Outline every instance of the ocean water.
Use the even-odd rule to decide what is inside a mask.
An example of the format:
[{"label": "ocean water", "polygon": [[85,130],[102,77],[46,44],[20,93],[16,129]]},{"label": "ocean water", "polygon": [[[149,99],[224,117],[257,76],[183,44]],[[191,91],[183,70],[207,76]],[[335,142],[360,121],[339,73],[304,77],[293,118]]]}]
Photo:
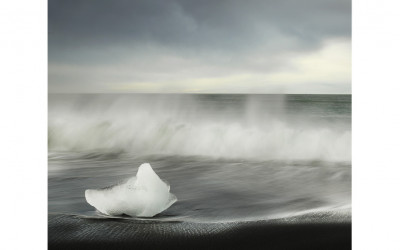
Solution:
[{"label": "ocean water", "polygon": [[48,137],[48,213],[63,213],[94,217],[103,217],[85,202],[84,190],[105,187],[120,183],[135,175],[140,164],[148,161],[159,176],[170,184],[172,193],[177,196],[178,202],[151,220],[173,220],[207,222],[265,220],[285,217],[309,211],[331,211],[351,208],[351,95],[223,95],[127,94],[49,94]]}]

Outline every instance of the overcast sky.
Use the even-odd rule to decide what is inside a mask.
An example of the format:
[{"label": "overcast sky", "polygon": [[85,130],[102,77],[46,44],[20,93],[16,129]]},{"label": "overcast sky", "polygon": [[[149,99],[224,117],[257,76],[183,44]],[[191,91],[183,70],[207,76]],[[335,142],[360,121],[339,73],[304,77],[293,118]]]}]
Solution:
[{"label": "overcast sky", "polygon": [[49,0],[49,92],[99,93],[104,92],[199,93],[351,93],[351,0],[250,0],[244,1],[204,0]]}]

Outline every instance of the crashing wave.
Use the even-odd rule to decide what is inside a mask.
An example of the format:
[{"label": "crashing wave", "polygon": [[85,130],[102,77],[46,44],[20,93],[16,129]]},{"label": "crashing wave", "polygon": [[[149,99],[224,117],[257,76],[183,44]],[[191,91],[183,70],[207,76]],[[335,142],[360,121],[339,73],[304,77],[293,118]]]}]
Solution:
[{"label": "crashing wave", "polygon": [[[245,95],[225,96],[203,97],[195,95],[160,96],[156,95],[80,95],[49,95],[48,143],[49,151],[98,152],[122,152],[138,155],[159,155],[200,156],[231,159],[313,161],[330,161],[347,162],[351,161],[351,113],[347,113],[342,110],[352,111],[350,107],[339,102],[326,106],[326,97],[321,97],[323,102],[317,101],[302,108],[286,107],[289,103],[277,97]],[[225,98],[235,98],[227,103]],[[337,105],[342,108],[335,111]]]},{"label": "crashing wave", "polygon": [[175,195],[170,192],[170,186],[160,179],[159,177],[148,163],[144,163],[139,168],[136,176],[131,178],[126,182],[122,184],[103,189],[89,189],[85,191],[85,197],[87,202],[102,213],[113,216],[125,214],[134,217],[152,217],[160,213],[170,207],[177,199]]}]

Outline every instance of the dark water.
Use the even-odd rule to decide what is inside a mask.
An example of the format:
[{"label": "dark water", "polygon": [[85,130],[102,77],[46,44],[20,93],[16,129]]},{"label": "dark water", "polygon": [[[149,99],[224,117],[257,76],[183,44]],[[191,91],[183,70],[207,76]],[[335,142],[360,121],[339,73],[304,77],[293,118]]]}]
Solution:
[{"label": "dark water", "polygon": [[115,184],[135,175],[140,163],[149,162],[157,174],[171,185],[171,192],[177,196],[178,202],[153,219],[160,220],[214,221],[238,221],[279,218],[311,210],[331,210],[349,208],[351,204],[351,95],[125,95],[110,94],[106,95],[49,95],[49,212],[58,212],[78,214],[89,216],[98,216],[84,198],[84,190],[90,188],[99,188]]}]

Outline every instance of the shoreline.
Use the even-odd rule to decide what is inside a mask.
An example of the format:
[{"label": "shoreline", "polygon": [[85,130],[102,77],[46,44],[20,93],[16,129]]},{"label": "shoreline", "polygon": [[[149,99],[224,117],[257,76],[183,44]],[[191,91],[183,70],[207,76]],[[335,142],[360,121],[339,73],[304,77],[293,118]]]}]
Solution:
[{"label": "shoreline", "polygon": [[351,249],[351,216],[344,218],[339,214],[325,213],[312,213],[289,218],[266,221],[233,222],[225,223],[200,223],[175,221],[163,222],[140,220],[83,218],[75,215],[59,214],[49,214],[48,221],[48,249]]}]

